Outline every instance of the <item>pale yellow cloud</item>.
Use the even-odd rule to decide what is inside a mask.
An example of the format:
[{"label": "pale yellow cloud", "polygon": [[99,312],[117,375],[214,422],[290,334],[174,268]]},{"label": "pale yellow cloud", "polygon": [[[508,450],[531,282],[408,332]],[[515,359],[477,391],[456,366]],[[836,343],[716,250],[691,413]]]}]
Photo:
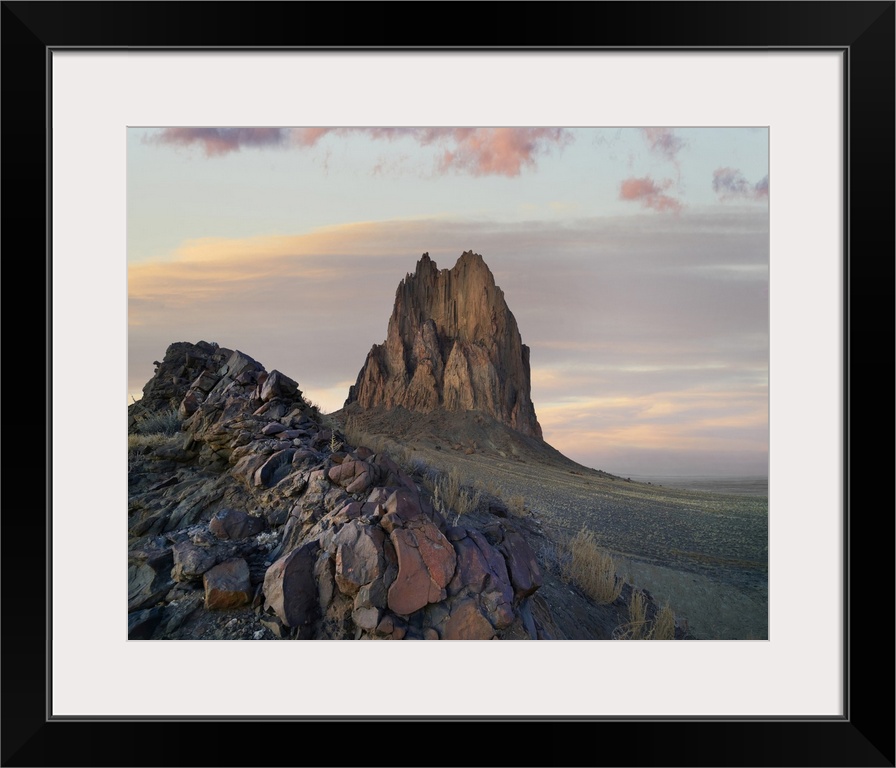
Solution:
[{"label": "pale yellow cloud", "polygon": [[612,445],[618,449],[658,450],[664,448],[676,451],[720,451],[747,447],[759,451],[767,446],[767,402],[763,392],[728,390],[668,392],[631,396],[574,397],[562,402],[536,403],[537,414],[548,442],[565,445],[568,450],[583,454],[598,452],[602,446]]},{"label": "pale yellow cloud", "polygon": [[[340,409],[371,345],[383,341],[398,281],[412,269],[422,251],[429,251],[442,268],[451,266],[464,248],[476,248],[489,259],[489,236],[497,243],[499,225],[455,222],[431,218],[381,222],[359,222],[319,229],[305,234],[232,239],[208,238],[187,241],[161,261],[130,264],[129,271],[129,355],[133,357],[128,396],[136,396],[153,371],[149,361],[160,358],[169,342],[202,339],[245,351],[270,369],[278,368],[299,381],[301,389],[325,411]],[[728,342],[701,347],[701,340],[685,332],[664,338],[631,324],[604,327],[588,320],[587,307],[563,302],[550,312],[540,309],[546,288],[539,282],[528,304],[511,294],[519,250],[517,243],[530,240],[528,231],[504,247],[504,278],[499,280],[521,325],[535,329],[535,336],[522,336],[531,349],[533,401],[546,439],[568,455],[601,457],[615,451],[721,452],[731,450],[767,451],[768,370],[762,365],[764,336],[758,335],[755,344],[741,332],[735,343],[760,350],[748,362],[736,357],[736,369],[727,361]],[[563,324],[566,309],[574,312],[575,322]],[[527,306],[536,309],[526,320]]]},{"label": "pale yellow cloud", "polygon": [[548,204],[551,211],[556,214],[567,215],[580,213],[582,209],[582,205],[578,202],[566,201],[553,201]]}]

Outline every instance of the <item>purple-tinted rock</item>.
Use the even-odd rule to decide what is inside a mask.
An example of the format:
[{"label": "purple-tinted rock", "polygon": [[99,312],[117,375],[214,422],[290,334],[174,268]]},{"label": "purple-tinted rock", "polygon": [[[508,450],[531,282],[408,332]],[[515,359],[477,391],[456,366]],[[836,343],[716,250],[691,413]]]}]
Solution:
[{"label": "purple-tinted rock", "polygon": [[383,552],[384,534],[379,528],[362,524],[356,520],[347,523],[341,528],[334,541],[336,545],[336,557],[335,580],[341,592],[350,596],[356,595],[360,587],[373,581],[383,574],[385,564]]},{"label": "purple-tinted rock", "polygon": [[513,594],[504,558],[479,532],[470,530],[467,537],[454,542],[457,555],[457,566],[455,574],[448,587],[449,595],[457,595],[463,593],[478,597],[479,602],[493,625],[499,629],[507,628],[513,621]]},{"label": "purple-tinted rock", "polygon": [[220,540],[240,540],[256,534],[264,529],[264,521],[260,518],[253,517],[242,511],[229,508],[221,508],[209,522],[209,531]]},{"label": "purple-tinted rock", "polygon": [[341,463],[331,467],[328,473],[329,479],[334,483],[344,488],[348,494],[362,493],[375,481],[377,472],[374,466],[365,461],[346,459]]},{"label": "purple-tinted rock", "polygon": [[318,555],[318,547],[316,542],[310,542],[278,560],[269,567],[265,575],[263,588],[266,608],[272,608],[285,625],[292,627],[310,624],[317,617],[319,609],[319,597],[317,585],[314,578],[314,570]]},{"label": "purple-tinted rock", "polygon": [[499,549],[505,557],[510,578],[516,598],[521,598],[532,594],[543,585],[543,577],[535,553],[522,536],[516,530],[506,530]]},{"label": "purple-tinted rock", "polygon": [[289,448],[276,451],[272,454],[264,464],[256,470],[253,479],[253,485],[256,487],[272,487],[292,471],[291,463],[293,456],[294,449]]}]

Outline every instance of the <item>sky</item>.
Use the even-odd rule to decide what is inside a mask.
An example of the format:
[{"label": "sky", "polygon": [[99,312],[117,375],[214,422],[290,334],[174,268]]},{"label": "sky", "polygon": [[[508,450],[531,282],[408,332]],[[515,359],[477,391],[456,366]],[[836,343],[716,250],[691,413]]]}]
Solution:
[{"label": "sky", "polygon": [[426,251],[440,268],[451,268],[466,249],[480,253],[496,278],[531,353],[532,399],[546,441],[579,463],[628,477],[768,474],[769,228],[768,132],[766,128],[635,127],[583,128],[548,127],[398,128],[157,127],[128,129],[128,402],[138,398],[170,342],[204,340],[242,351],[297,380],[305,396],[326,411],[340,409],[373,344],[383,343],[398,284]]}]

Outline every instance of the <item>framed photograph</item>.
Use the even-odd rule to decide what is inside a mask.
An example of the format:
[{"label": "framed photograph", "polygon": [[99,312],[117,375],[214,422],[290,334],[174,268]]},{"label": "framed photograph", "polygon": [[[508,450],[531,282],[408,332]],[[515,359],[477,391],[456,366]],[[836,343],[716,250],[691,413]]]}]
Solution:
[{"label": "framed photograph", "polygon": [[[232,720],[273,728],[343,722],[343,727],[413,720],[451,728],[453,722],[522,722],[552,729],[542,745],[492,746],[472,762],[576,764],[578,750],[556,752],[558,743],[627,742],[636,752],[610,744],[592,763],[663,765],[894,765],[893,666],[869,640],[891,630],[892,517],[873,482],[893,470],[858,427],[881,423],[880,356],[867,350],[869,340],[889,351],[893,300],[894,3],[589,3],[564,6],[566,35],[531,46],[349,46],[291,40],[278,16],[302,18],[299,37],[341,15],[324,4],[217,4],[212,27],[199,4],[53,3],[3,3],[4,192],[7,252],[46,225],[47,494],[45,583],[38,583],[34,521],[7,509],[5,616],[8,629],[4,653],[5,728],[3,765],[120,765],[171,762],[167,748],[149,741],[153,728],[184,734],[177,761],[198,765],[268,764],[253,745],[205,739],[209,725],[232,731]],[[768,200],[768,285],[769,565],[767,637],[755,640],[649,644],[577,641],[549,643],[135,643],[122,631],[125,476],[120,442],[128,356],[128,255],[134,223],[128,184],[128,140],[176,135],[164,129],[225,128],[341,128],[525,126],[543,130],[653,129],[641,139],[670,142],[668,179],[635,170],[616,202],[663,214],[686,197],[673,146],[691,131],[754,128],[767,137],[768,176],[724,168],[714,192]],[[358,29],[400,16],[406,8],[357,6]],[[318,743],[309,762],[370,763],[368,757],[332,756]],[[132,753],[123,754],[108,733],[117,726],[129,729]],[[541,26],[542,5],[519,5],[520,21]],[[379,342],[387,318],[358,318]],[[99,733],[89,754],[76,753],[82,730]],[[605,24],[610,11],[631,23]],[[874,358],[876,377],[860,376]]]}]

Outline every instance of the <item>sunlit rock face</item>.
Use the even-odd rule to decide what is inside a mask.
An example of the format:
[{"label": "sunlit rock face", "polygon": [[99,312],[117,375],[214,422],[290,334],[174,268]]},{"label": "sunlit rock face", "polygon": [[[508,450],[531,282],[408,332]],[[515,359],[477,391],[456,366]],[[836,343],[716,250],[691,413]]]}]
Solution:
[{"label": "sunlit rock face", "polygon": [[418,262],[414,273],[405,276],[398,288],[385,342],[372,348],[354,386],[350,390],[346,406],[356,403],[363,408],[400,406],[411,411],[427,413],[440,408],[449,411],[480,410],[525,435],[543,439],[531,398],[529,348],[522,343],[517,323],[482,256],[470,251],[463,253],[453,268],[440,270],[426,253]]}]

